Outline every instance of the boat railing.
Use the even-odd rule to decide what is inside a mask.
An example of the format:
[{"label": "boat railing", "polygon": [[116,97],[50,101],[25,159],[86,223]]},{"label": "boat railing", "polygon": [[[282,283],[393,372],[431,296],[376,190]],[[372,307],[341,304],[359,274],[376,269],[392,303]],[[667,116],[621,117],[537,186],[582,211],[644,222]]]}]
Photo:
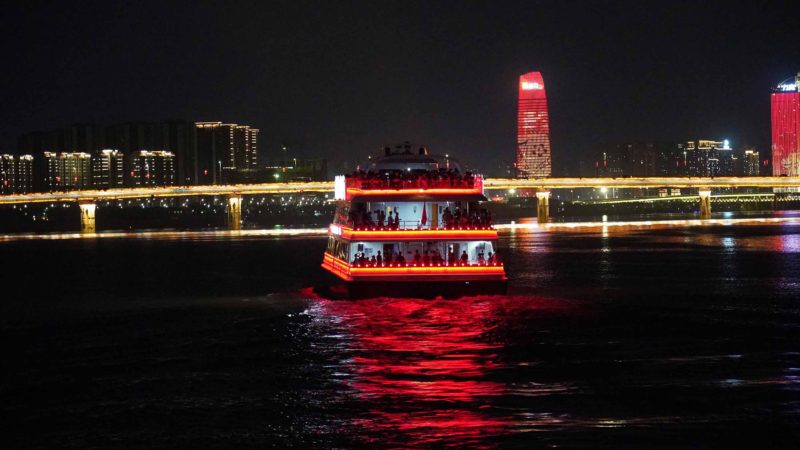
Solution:
[{"label": "boat railing", "polygon": [[420,220],[400,220],[398,226],[371,224],[363,225],[355,225],[351,221],[340,224],[356,231],[408,231],[431,230],[495,230],[491,224],[479,223],[481,224],[470,224],[454,226],[447,226],[443,223],[435,227],[429,222],[423,225]]},{"label": "boat railing", "polygon": [[348,265],[352,268],[401,268],[424,267],[500,267],[504,266],[503,262],[498,260],[494,261],[490,261],[478,262],[478,261],[463,263],[465,262],[448,263],[444,262],[436,263],[428,263],[409,261],[411,262],[394,262],[378,264],[368,261],[361,263],[351,263]]}]

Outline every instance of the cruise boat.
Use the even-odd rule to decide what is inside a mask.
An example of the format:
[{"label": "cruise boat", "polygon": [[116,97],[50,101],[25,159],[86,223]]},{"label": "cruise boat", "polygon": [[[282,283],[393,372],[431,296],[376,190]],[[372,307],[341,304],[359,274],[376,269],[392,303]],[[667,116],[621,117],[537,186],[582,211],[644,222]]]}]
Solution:
[{"label": "cruise boat", "polygon": [[366,170],[335,178],[336,215],[329,227],[327,248],[321,266],[334,276],[336,281],[328,290],[328,294],[338,294],[353,298],[388,296],[392,297],[409,296],[427,298],[506,293],[507,280],[503,263],[497,250],[497,231],[492,227],[491,214],[480,205],[485,201],[482,176],[465,172],[457,161],[448,157],[430,155],[424,147],[413,151],[407,146],[395,152],[389,149]]}]

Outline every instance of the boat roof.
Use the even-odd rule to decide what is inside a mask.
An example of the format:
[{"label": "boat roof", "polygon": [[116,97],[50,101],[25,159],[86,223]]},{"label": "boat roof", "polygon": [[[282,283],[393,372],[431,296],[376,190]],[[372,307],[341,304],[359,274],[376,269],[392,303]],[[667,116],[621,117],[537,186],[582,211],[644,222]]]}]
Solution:
[{"label": "boat roof", "polygon": [[348,190],[348,199],[352,201],[357,200],[382,201],[405,201],[412,202],[416,201],[420,202],[427,201],[488,201],[487,197],[479,193],[467,193],[439,192],[435,189],[422,191],[416,190],[397,190],[397,193],[384,192],[369,191],[354,191]]}]

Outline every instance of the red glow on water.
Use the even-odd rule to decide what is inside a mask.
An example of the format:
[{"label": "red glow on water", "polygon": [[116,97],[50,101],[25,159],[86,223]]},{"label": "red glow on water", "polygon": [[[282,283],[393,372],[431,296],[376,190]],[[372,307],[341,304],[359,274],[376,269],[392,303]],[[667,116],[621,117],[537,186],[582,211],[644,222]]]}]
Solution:
[{"label": "red glow on water", "polygon": [[357,301],[319,301],[322,314],[333,318],[344,326],[353,340],[351,344],[356,354],[345,363],[344,371],[353,374],[348,383],[362,399],[394,406],[366,412],[366,416],[355,424],[364,429],[366,436],[401,432],[403,445],[424,446],[446,441],[469,446],[488,436],[502,434],[506,419],[491,415],[491,398],[504,394],[504,383],[487,379],[486,374],[503,366],[496,359],[496,349],[501,345],[489,336],[494,327],[492,318],[495,302],[505,298],[486,297],[460,300],[376,299]]}]

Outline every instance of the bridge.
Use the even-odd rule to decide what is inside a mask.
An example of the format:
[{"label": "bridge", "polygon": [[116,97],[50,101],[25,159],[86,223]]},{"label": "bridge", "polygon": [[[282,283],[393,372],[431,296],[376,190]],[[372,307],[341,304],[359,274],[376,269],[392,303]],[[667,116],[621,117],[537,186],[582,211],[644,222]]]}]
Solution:
[{"label": "bridge", "polygon": [[[134,188],[0,195],[0,205],[38,203],[77,202],[81,207],[81,231],[94,233],[96,202],[107,200],[196,196],[227,196],[228,220],[230,229],[239,229],[241,221],[241,203],[243,195],[291,194],[304,193],[333,193],[334,182],[300,182],[224,185],[183,186]],[[513,189],[534,191],[537,199],[537,218],[540,223],[548,220],[550,191],[556,189],[601,188],[626,189],[677,188],[697,188],[701,219],[711,218],[711,189],[752,187],[757,188],[800,188],[800,177],[623,177],[617,178],[485,178],[483,187],[488,190]]]}]

